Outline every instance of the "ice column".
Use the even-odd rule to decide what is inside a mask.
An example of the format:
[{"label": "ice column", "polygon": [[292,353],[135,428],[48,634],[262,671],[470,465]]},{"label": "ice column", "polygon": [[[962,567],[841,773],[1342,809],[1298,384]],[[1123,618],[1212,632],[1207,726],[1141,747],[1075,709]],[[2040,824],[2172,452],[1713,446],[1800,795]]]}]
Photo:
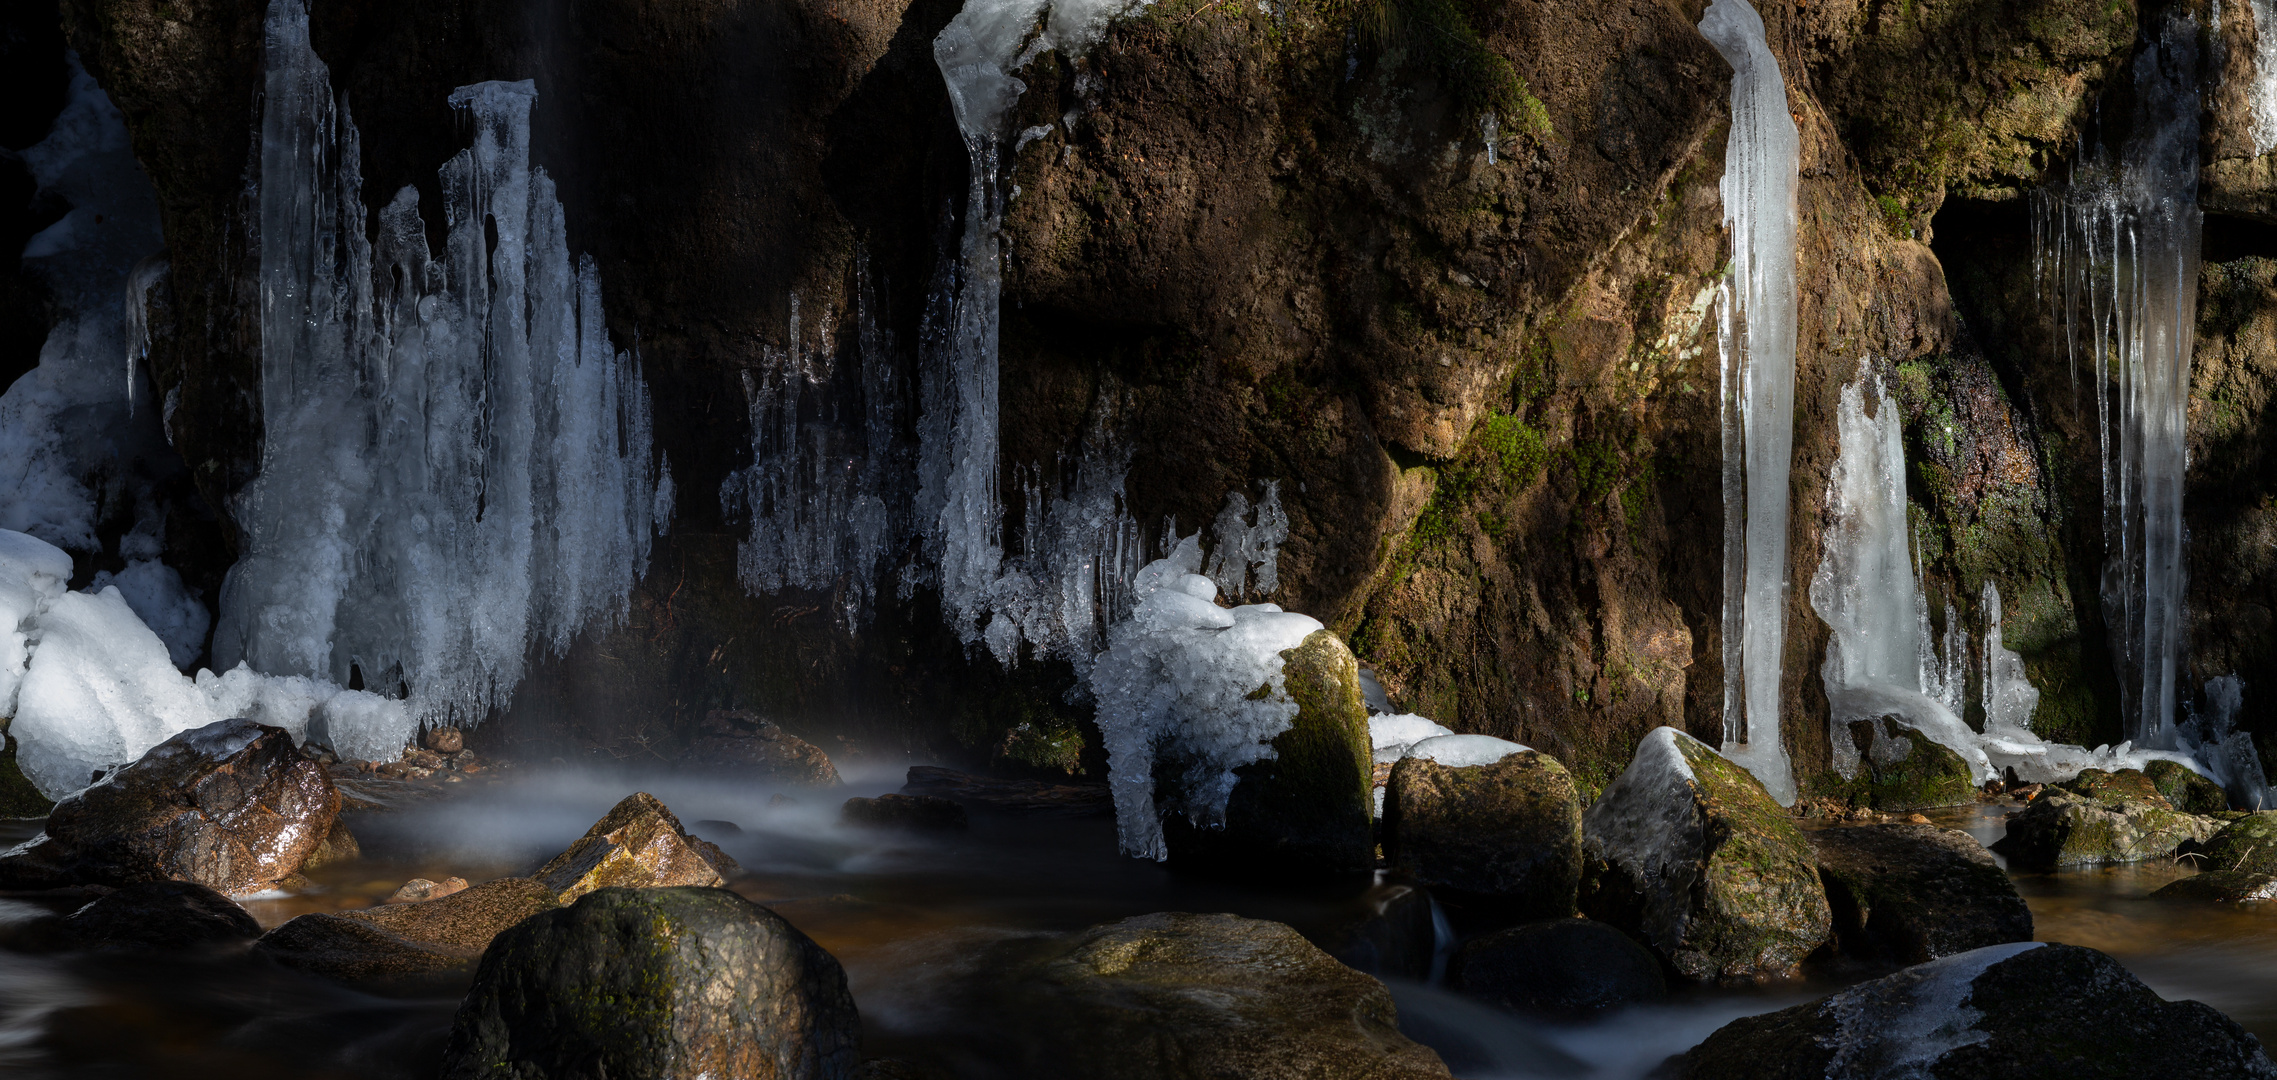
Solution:
[{"label": "ice column", "polygon": [[2042,299],[2049,304],[2074,370],[2091,369],[2101,436],[2105,549],[2102,602],[2119,673],[2126,732],[2140,746],[2172,749],[2181,684],[2183,565],[2182,481],[2186,464],[2185,420],[2194,334],[2201,219],[2196,200],[2199,126],[2196,78],[2198,25],[2187,16],[2175,16],[2135,61],[2137,112],[2134,133],[2113,161],[2107,149],[2078,165],[2068,189],[2036,198],[2035,259]]},{"label": "ice column", "polygon": [[1726,517],[1724,646],[1726,679],[1724,754],[1752,771],[1782,805],[1792,803],[1796,789],[1778,731],[1793,390],[1796,349],[1796,243],[1799,142],[1776,57],[1769,50],[1760,16],[1746,0],[1714,0],[1698,28],[1734,70],[1729,98],[1732,115],[1721,194],[1732,250],[1732,271],[1720,309]]},{"label": "ice column", "polygon": [[2256,38],[2254,53],[2254,79],[2249,91],[2250,113],[2250,131],[2256,155],[2266,154],[2277,147],[2277,3],[2272,0],[2251,0],[2250,7]]},{"label": "ice column", "polygon": [[275,0],[268,13],[258,201],[264,434],[260,473],[232,508],[245,536],[244,555],[229,575],[214,646],[217,664],[349,684],[356,673],[376,688],[406,693],[422,714],[476,720],[511,696],[533,644],[560,651],[578,631],[622,616],[631,584],[645,566],[655,511],[649,404],[636,364],[607,340],[597,271],[589,259],[573,263],[552,181],[528,162],[532,82],[473,84],[449,96],[472,132],[472,145],[443,166],[444,251],[432,257],[415,189],[404,187],[366,228],[356,130],[311,45],[300,0]]}]

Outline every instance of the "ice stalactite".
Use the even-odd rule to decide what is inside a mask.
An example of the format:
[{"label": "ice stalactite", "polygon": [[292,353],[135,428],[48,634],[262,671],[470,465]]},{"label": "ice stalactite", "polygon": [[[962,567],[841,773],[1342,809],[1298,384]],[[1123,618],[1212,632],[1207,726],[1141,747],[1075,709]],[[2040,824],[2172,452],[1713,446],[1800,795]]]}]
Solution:
[{"label": "ice stalactite", "polygon": [[1827,506],[1831,520],[1824,533],[1822,557],[1809,589],[1810,604],[1833,631],[1821,672],[1830,707],[1830,737],[1836,770],[1845,777],[1855,776],[1860,760],[1847,724],[1891,716],[1963,756],[1981,781],[1993,772],[1975,736],[1956,711],[1928,692],[1933,675],[1941,692],[1947,683],[1922,639],[1927,626],[1923,595],[1910,550],[1901,426],[1895,404],[1883,398],[1869,417],[1869,398],[1881,399],[1880,390],[1862,381],[1843,389],[1837,413],[1840,453],[1829,479]]},{"label": "ice stalactite", "polygon": [[2124,730],[2139,746],[2174,747],[2182,678],[2184,572],[2182,490],[2186,462],[2185,423],[2195,325],[2201,218],[2196,198],[2199,135],[2198,24],[2186,15],[2175,15],[2135,59],[2136,115],[2132,135],[2115,156],[2104,146],[2078,163],[2066,189],[2040,192],[2034,201],[2034,260],[2040,295],[2050,310],[2073,371],[2091,371],[2100,436],[2105,553],[2101,600],[2120,678]]},{"label": "ice stalactite", "polygon": [[358,134],[308,39],[307,15],[299,0],[274,0],[268,15],[258,194],[264,434],[260,473],[232,508],[246,538],[243,556],[228,577],[214,648],[219,664],[346,684],[355,676],[410,698],[416,715],[477,720],[510,698],[534,644],[561,651],[576,633],[622,617],[633,580],[644,570],[657,507],[648,399],[636,362],[608,341],[597,272],[590,259],[573,262],[552,180],[528,162],[533,83],[488,82],[460,88],[448,99],[472,130],[472,144],[442,168],[444,252],[432,258],[415,188],[400,190],[368,231],[361,193]]},{"label": "ice stalactite", "polygon": [[1795,278],[1799,136],[1789,110],[1782,74],[1765,38],[1761,18],[1747,0],[1714,0],[1698,28],[1734,69],[1730,93],[1731,120],[1721,192],[1733,258],[1720,313],[1726,518],[1724,644],[1726,690],[1723,753],[1755,774],[1782,805],[1792,803],[1797,792],[1778,728],[1787,553],[1788,477],[1791,462],[1797,295]]},{"label": "ice stalactite", "polygon": [[2266,154],[2277,147],[2277,0],[2251,0],[2250,7],[2255,34],[2253,83],[2247,92],[2251,111],[2249,128],[2256,156]]}]

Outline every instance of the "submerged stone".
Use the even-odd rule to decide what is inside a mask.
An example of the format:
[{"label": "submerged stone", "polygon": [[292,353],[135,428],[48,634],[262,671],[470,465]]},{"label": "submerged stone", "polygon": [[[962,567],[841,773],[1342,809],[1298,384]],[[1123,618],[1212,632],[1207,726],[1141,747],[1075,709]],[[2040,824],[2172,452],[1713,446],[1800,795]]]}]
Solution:
[{"label": "submerged stone", "polygon": [[682,885],[714,886],[741,872],[739,867],[715,845],[688,834],[668,808],[649,793],[638,792],[621,801],[567,849],[540,868],[532,877],[559,895],[564,904],[598,888],[616,886],[637,888]]},{"label": "submerged stone", "polygon": [[1520,748],[1492,763],[1452,767],[1422,756],[1406,756],[1393,767],[1386,792],[1383,828],[1385,854],[1393,871],[1445,893],[1449,899],[1487,908],[1506,919],[1557,919],[1575,914],[1582,869],[1582,807],[1569,774],[1557,760],[1532,749]]},{"label": "submerged stone", "polygon": [[1376,976],[1424,980],[1430,977],[1436,957],[1437,931],[1430,894],[1416,885],[1388,881],[1371,887],[1359,900],[1351,917],[1319,940],[1327,952],[1354,969]]},{"label": "submerged stone", "polygon": [[2155,791],[2146,799],[2127,782],[2089,783],[2103,798],[2094,799],[2063,789],[2047,789],[2022,811],[2009,818],[2007,834],[1991,846],[2018,867],[2031,869],[2135,862],[2171,856],[2185,843],[2205,840],[2222,827],[2217,819],[2174,812]]},{"label": "submerged stone", "polygon": [[2212,814],[2228,811],[2229,803],[2227,793],[2215,782],[2178,763],[2161,759],[2148,763],[2142,771],[2159,793],[2178,811],[2196,814]]},{"label": "submerged stone", "polygon": [[775,913],[723,889],[694,887],[631,889],[610,887],[517,925],[490,944],[454,1023],[439,1075],[449,1080],[563,1080],[568,1077],[619,1080],[848,1080],[859,1065],[860,1021],[837,960]]},{"label": "submerged stone", "polygon": [[1966,833],[1920,824],[1889,824],[1820,829],[1808,833],[1832,910],[1836,945],[1842,953],[1863,959],[1917,963],[1986,946],[2032,940],[2032,915],[2011,881],[1982,846]]},{"label": "submerged stone", "polygon": [[909,769],[901,794],[932,796],[956,802],[969,808],[1022,816],[1073,817],[1112,816],[1114,812],[1111,790],[1105,783],[1063,783],[977,775],[935,766],[914,766]]},{"label": "submerged stone", "polygon": [[345,982],[368,983],[410,979],[464,969],[474,962],[497,934],[522,921],[560,905],[555,892],[529,879],[504,877],[438,898],[372,908],[298,916],[263,935],[254,948],[284,966]]},{"label": "submerged stone", "polygon": [[1943,1080],[2046,1077],[2067,1080],[2137,1080],[2148,1077],[2237,1080],[2277,1078],[2277,1070],[2254,1037],[2215,1009],[2196,1001],[2164,1001],[2109,956],[2091,949],[2058,944],[2017,943],[1979,949],[1922,964],[1807,1004],[1732,1022],[1654,1074],[1672,1080],[1873,1080],[1898,1077]]},{"label": "submerged stone", "polygon": [[2151,894],[2154,899],[2237,903],[2277,899],[2277,876],[2267,873],[2224,870],[2208,870],[2167,884]]},{"label": "submerged stone", "polygon": [[1614,1007],[1656,1001],[1666,997],[1667,988],[1659,960],[1653,953],[1611,925],[1583,918],[1564,918],[1530,923],[1501,930],[1465,943],[1450,960],[1449,983],[1462,993],[1518,1011],[1564,1016],[1586,1015]]},{"label": "submerged stone", "polygon": [[1693,980],[1788,975],[1831,935],[1831,915],[1810,844],[1752,774],[1686,734],[1664,726],[1647,735],[1631,764],[1584,815],[1585,867],[1580,907],[1587,914],[1639,935],[1680,973]]}]

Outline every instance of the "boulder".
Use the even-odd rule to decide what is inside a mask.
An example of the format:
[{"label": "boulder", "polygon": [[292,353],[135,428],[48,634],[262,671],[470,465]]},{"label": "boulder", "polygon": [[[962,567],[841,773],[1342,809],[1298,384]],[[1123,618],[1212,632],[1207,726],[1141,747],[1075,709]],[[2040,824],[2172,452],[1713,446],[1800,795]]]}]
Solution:
[{"label": "boulder", "polygon": [[2055,787],[2101,803],[2140,805],[2167,810],[2177,809],[2145,772],[2134,769],[2111,771],[2089,767],[2070,779],[2057,783]]},{"label": "boulder", "polygon": [[1517,1011],[1577,1018],[1613,1007],[1661,1000],[1668,993],[1661,965],[1652,952],[1609,924],[1581,918],[1560,918],[1511,927],[1465,942],[1450,959],[1448,982],[1461,993]]},{"label": "boulder", "polygon": [[1345,643],[1329,630],[1316,630],[1282,654],[1286,691],[1300,708],[1289,729],[1273,739],[1273,756],[1235,769],[1237,781],[1226,803],[1223,828],[1199,828],[1175,812],[1164,819],[1164,836],[1173,863],[1231,876],[1312,877],[1364,876],[1374,869],[1372,758],[1366,710],[1361,698],[1357,663]]},{"label": "boulder", "polygon": [[2128,779],[2090,780],[2084,787],[2096,793],[2093,797],[2065,788],[2047,788],[2023,810],[2008,819],[2007,834],[1991,846],[2018,868],[2031,869],[2136,862],[2173,855],[2185,843],[2206,840],[2223,826],[2216,819],[2176,812],[2151,788],[2147,795]]},{"label": "boulder", "polygon": [[326,836],[304,861],[301,868],[302,872],[312,871],[329,865],[360,859],[362,854],[360,843],[343,820],[336,819]]},{"label": "boulder", "polygon": [[2176,810],[2196,814],[2213,814],[2229,810],[2228,794],[2215,782],[2178,763],[2161,759],[2150,762],[2143,771],[2155,788]]},{"label": "boulder", "polygon": [[678,765],[688,771],[729,773],[754,782],[803,786],[834,786],[842,782],[834,765],[823,750],[783,730],[776,724],[753,713],[737,710],[714,710],[706,714],[700,734],[679,757]]},{"label": "boulder", "polygon": [[462,878],[451,876],[440,882],[423,878],[411,879],[392,893],[382,904],[393,904],[414,903],[432,899],[437,899],[463,891],[469,887],[469,883]]},{"label": "boulder", "polygon": [[984,1042],[996,1073],[1019,1076],[1078,1076],[1094,1080],[1201,1080],[1205,1078],[1417,1080],[1450,1075],[1435,1053],[1400,1034],[1394,1003],[1381,982],[1338,963],[1283,924],[1220,914],[1157,913],[1050,938],[1013,939],[980,958],[984,982],[966,1000],[992,1010],[962,1027],[966,1038]]},{"label": "boulder", "polygon": [[973,809],[1025,816],[1071,817],[1111,817],[1114,812],[1112,793],[1105,783],[1053,783],[1028,779],[1011,779],[976,775],[934,766],[914,766],[908,771],[902,794],[941,797]]},{"label": "boulder", "polygon": [[435,753],[449,755],[458,753],[464,749],[464,733],[459,727],[437,726],[429,729],[422,740],[426,749]]},{"label": "boulder", "polygon": [[2277,876],[2277,811],[2262,811],[2247,815],[2223,825],[2194,849],[2198,856],[2193,862],[2203,871],[2224,871]]},{"label": "boulder", "polygon": [[1954,751],[1887,716],[1876,720],[1858,720],[1848,725],[1850,735],[1859,750],[1859,769],[1846,788],[1850,803],[1889,812],[1970,803],[1977,794],[1974,769]]},{"label": "boulder", "polygon": [[1437,951],[1437,927],[1429,892],[1408,883],[1386,882],[1372,886],[1359,899],[1349,917],[1333,927],[1321,941],[1328,953],[1352,968],[1375,976],[1425,980],[1431,976]]},{"label": "boulder", "polygon": [[[1456,735],[1420,741],[1393,768],[1386,792],[1383,832],[1385,854],[1393,872],[1427,885],[1450,902],[1487,908],[1503,919],[1558,919],[1575,913],[1582,866],[1582,807],[1570,776],[1557,760],[1532,749],[1485,737]],[[1500,744],[1478,752],[1474,743]]]},{"label": "boulder", "polygon": [[27,879],[54,883],[56,874],[64,880],[115,885],[167,880],[193,881],[226,894],[241,895],[272,889],[298,870],[332,829],[341,799],[320,765],[299,755],[286,731],[235,718],[176,734],[131,764],[55,804],[42,835],[0,858],[0,882],[24,888]]},{"label": "boulder", "polygon": [[1663,726],[1645,736],[1631,764],[1584,815],[1585,862],[1581,906],[1584,913],[1640,936],[1682,975],[1692,979],[1746,978],[1789,974],[1831,935],[1832,919],[1813,849],[1790,818],[1750,773],[1686,734]]},{"label": "boulder", "polygon": [[1675,1080],[1855,1080],[1892,1077],[1950,1080],[2053,1078],[2092,1080],[2277,1078],[2277,1070],[2254,1037],[2215,1009],[2196,1001],[2165,1002],[2108,956],[2091,949],[2057,944],[2015,943],[1956,954],[1849,988],[1826,999],[1732,1022],[1656,1074]]},{"label": "boulder", "polygon": [[195,882],[164,881],[129,884],[89,903],[65,917],[60,928],[71,949],[95,951],[177,952],[242,945],[260,936],[262,930],[252,916],[230,898]]},{"label": "boulder", "polygon": [[2032,940],[2033,922],[2028,906],[1988,852],[1968,833],[1919,824],[1889,824],[1819,829],[1808,833],[1833,915],[1835,941],[1841,952],[1861,959],[1917,963],[1986,946]]},{"label": "boulder", "polygon": [[689,835],[669,809],[649,793],[638,792],[621,801],[578,840],[539,869],[532,877],[567,903],[597,888],[616,886],[637,888],[684,885],[717,886],[742,870],[714,844]]},{"label": "boulder", "polygon": [[2153,899],[2239,903],[2277,899],[2277,874],[2222,870],[2208,870],[2170,883],[2151,894]]},{"label": "boulder", "polygon": [[533,917],[498,936],[483,955],[472,987],[456,1016],[439,1075],[450,1080],[556,1078],[763,1080],[848,1080],[859,1065],[860,1022],[839,963],[783,918],[724,889],[692,887],[632,889],[610,887],[588,893],[571,906]]},{"label": "boulder", "polygon": [[841,819],[846,824],[859,827],[924,831],[960,831],[970,827],[965,807],[948,799],[927,795],[908,795],[888,793],[874,798],[857,797],[848,799],[841,809]]},{"label": "boulder", "polygon": [[435,899],[366,909],[302,915],[262,935],[254,950],[285,966],[343,982],[370,983],[409,979],[462,970],[473,963],[496,935],[517,923],[558,906],[557,894],[530,879],[505,877]]}]

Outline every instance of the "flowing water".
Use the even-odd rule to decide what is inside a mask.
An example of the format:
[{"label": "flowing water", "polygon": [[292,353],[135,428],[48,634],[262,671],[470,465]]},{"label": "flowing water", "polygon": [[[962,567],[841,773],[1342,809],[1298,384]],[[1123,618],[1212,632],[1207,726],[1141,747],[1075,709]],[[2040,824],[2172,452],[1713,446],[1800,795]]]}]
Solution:
[{"label": "flowing water", "polygon": [[[304,913],[374,905],[410,876],[483,878],[527,871],[566,845],[627,792],[644,788],[664,799],[693,831],[716,840],[748,870],[735,889],[772,907],[842,961],[863,1017],[867,1054],[954,1062],[962,1076],[993,1075],[957,988],[987,944],[1018,936],[1068,931],[1157,910],[1222,911],[1285,922],[1331,945],[1370,910],[1362,886],[1275,888],[1198,878],[1118,854],[1112,819],[975,816],[969,833],[924,838],[844,829],[835,820],[843,796],[892,790],[899,776],[851,777],[848,788],[773,805],[769,791],[671,776],[532,775],[406,812],[349,815],[367,857],[320,870],[313,890],[246,904],[265,927]],[[0,950],[0,1070],[12,1077],[417,1077],[438,1058],[462,984],[441,984],[409,996],[374,996],[295,974],[243,955],[159,957],[33,956]],[[2014,877],[2033,910],[2039,939],[2092,946],[2114,955],[2165,997],[2206,1000],[2266,1040],[2277,1038],[2277,910],[2150,901],[2147,893],[2192,869],[2155,863]],[[1436,1048],[1459,1077],[1637,1078],[1733,1019],[1810,1000],[1882,971],[1841,967],[1800,980],[1734,988],[1679,988],[1667,1002],[1618,1011],[1590,1023],[1552,1023],[1504,1013],[1420,981],[1389,980],[1407,1034]],[[1990,804],[1932,812],[1940,823],[1996,840],[2014,806]],[[0,927],[68,904],[0,898]],[[37,821],[3,822],[8,841],[32,834]]]}]

